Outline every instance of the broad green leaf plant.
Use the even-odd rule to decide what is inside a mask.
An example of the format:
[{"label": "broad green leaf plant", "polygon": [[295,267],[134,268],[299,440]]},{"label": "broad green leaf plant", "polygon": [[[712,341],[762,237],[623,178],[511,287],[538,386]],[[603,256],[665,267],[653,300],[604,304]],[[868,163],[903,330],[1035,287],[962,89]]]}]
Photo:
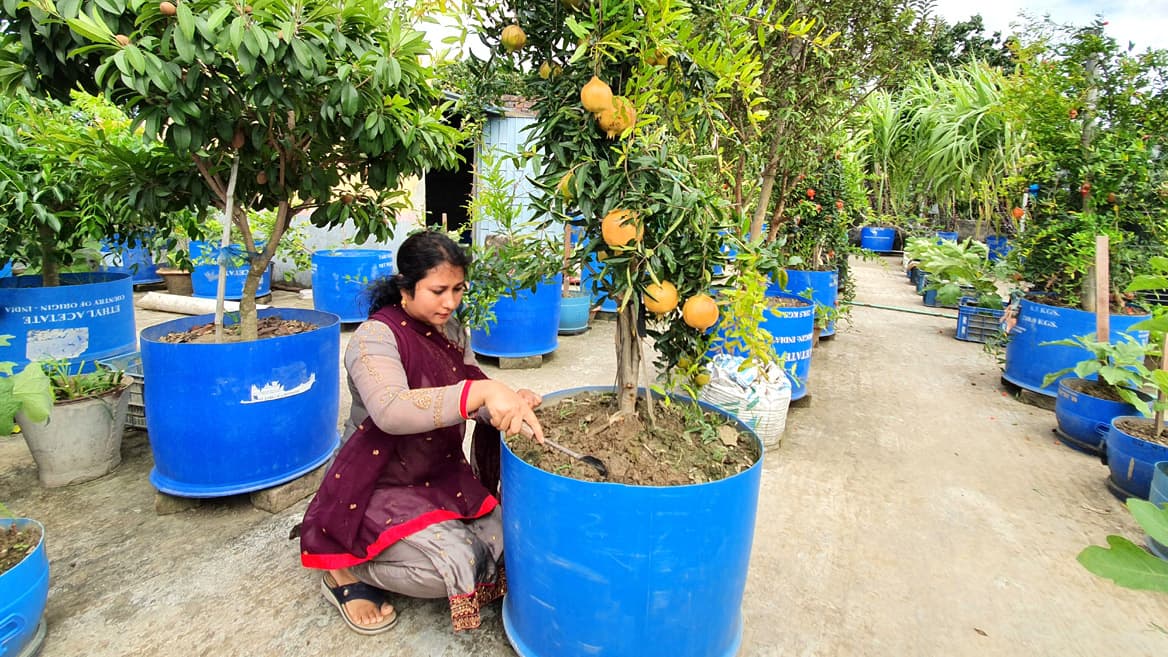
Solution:
[{"label": "broad green leaf plant", "polygon": [[[1080,552],[1077,559],[1089,572],[1111,580],[1125,588],[1156,591],[1168,593],[1168,563],[1124,537],[1110,534],[1107,538],[1108,547],[1089,546]],[[1126,506],[1149,537],[1160,543],[1168,545],[1168,504],[1158,506],[1148,501],[1130,497],[1126,502]]]},{"label": "broad green leaf plant", "polygon": [[1042,342],[1040,346],[1054,345],[1079,348],[1091,353],[1092,357],[1079,361],[1076,365],[1049,373],[1044,377],[1043,386],[1049,385],[1070,372],[1080,379],[1097,378],[1099,383],[1110,388],[1122,399],[1133,406],[1143,415],[1150,416],[1154,409],[1146,391],[1149,385],[1154,385],[1153,373],[1145,365],[1146,357],[1156,352],[1154,345],[1143,344],[1127,334],[1122,335],[1123,340],[1117,343],[1099,342],[1093,333],[1055,341]]},{"label": "broad green leaf plant", "polygon": [[[12,433],[15,425],[15,415],[22,411],[30,420],[38,422],[48,419],[53,403],[53,394],[50,380],[38,363],[29,363],[19,372],[13,373],[16,363],[12,361],[0,361],[0,390],[0,436],[6,436]],[[0,335],[0,347],[9,347],[14,336],[10,335]]]}]

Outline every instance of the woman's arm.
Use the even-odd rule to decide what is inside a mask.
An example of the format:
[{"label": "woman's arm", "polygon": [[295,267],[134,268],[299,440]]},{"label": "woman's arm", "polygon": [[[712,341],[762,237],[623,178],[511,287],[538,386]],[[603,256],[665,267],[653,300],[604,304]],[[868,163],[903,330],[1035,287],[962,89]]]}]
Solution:
[{"label": "woman's arm", "polygon": [[383,431],[390,434],[415,434],[464,422],[459,407],[464,382],[442,387],[409,389],[407,377],[402,364],[393,331],[380,322],[368,320],[355,331],[348,344],[345,355],[345,366],[366,410],[375,424]]}]

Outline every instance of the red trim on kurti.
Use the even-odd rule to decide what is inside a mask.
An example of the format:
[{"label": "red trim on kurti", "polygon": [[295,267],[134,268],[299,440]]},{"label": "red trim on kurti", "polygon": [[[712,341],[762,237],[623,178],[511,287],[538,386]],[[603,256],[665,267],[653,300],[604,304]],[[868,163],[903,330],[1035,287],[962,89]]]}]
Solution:
[{"label": "red trim on kurti", "polygon": [[333,570],[351,567],[371,560],[395,542],[424,528],[437,523],[455,519],[475,519],[487,515],[498,506],[498,500],[493,496],[488,496],[477,511],[472,516],[464,516],[455,511],[439,510],[428,512],[381,533],[376,540],[366,551],[367,557],[359,557],[349,554],[301,554],[302,565],[309,568]]}]

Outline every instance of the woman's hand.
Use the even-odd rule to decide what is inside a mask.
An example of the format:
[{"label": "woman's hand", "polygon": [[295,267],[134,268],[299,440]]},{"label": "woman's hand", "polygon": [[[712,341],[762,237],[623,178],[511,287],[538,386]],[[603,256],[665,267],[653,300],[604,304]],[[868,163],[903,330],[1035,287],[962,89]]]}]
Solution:
[{"label": "woman's hand", "polygon": [[[543,433],[541,425],[533,413],[529,398],[524,398],[523,391],[517,392],[502,383],[487,379],[472,381],[468,399],[468,409],[485,406],[490,416],[491,425],[509,435],[516,435],[522,433],[525,424],[530,427],[532,436],[538,443],[543,444]],[[540,400],[533,392],[525,391],[533,396],[537,404]]]},{"label": "woman's hand", "polygon": [[521,389],[516,392],[528,405],[532,409],[537,408],[542,402],[542,397],[536,393],[528,389]]}]

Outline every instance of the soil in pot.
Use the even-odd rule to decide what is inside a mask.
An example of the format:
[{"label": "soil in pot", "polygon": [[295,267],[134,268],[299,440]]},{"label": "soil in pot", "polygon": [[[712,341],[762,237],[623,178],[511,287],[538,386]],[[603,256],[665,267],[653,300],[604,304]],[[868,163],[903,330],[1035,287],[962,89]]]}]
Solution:
[{"label": "soil in pot", "polygon": [[[581,393],[535,410],[547,438],[582,453],[597,457],[607,465],[609,476],[602,481],[643,486],[677,486],[721,480],[747,469],[759,459],[757,440],[729,424],[719,415],[692,407],[688,402],[674,401],[668,405],[658,400],[653,401],[655,421],[651,426],[647,418],[644,398],[638,399],[636,416],[616,416],[615,396],[611,394]],[[518,457],[537,468],[567,477],[587,481],[601,481],[595,469],[561,453],[538,445],[526,438],[509,440],[509,445]],[[698,422],[698,412],[707,417],[705,422]]]},{"label": "soil in pot", "polygon": [[1162,430],[1158,436],[1154,434],[1154,424],[1152,420],[1134,419],[1121,419],[1115,421],[1115,426],[1124,432],[1140,439],[1168,447],[1168,429]]},{"label": "soil in pot", "polygon": [[34,551],[41,539],[40,530],[33,522],[28,526],[21,529],[11,526],[0,530],[0,574],[5,573]]},{"label": "soil in pot", "polygon": [[1118,395],[1112,387],[1102,384],[1097,381],[1073,378],[1068,378],[1062,382],[1069,388],[1074,391],[1094,398],[1121,403],[1126,403],[1126,401]]},{"label": "soil in pot", "polygon": [[[309,332],[316,329],[317,325],[298,320],[285,320],[277,316],[270,316],[257,320],[257,338],[260,339],[292,335]],[[215,343],[215,328],[213,322],[194,327],[186,331],[169,333],[160,340],[169,343]],[[231,324],[223,327],[224,342],[240,342],[240,324]]]}]

